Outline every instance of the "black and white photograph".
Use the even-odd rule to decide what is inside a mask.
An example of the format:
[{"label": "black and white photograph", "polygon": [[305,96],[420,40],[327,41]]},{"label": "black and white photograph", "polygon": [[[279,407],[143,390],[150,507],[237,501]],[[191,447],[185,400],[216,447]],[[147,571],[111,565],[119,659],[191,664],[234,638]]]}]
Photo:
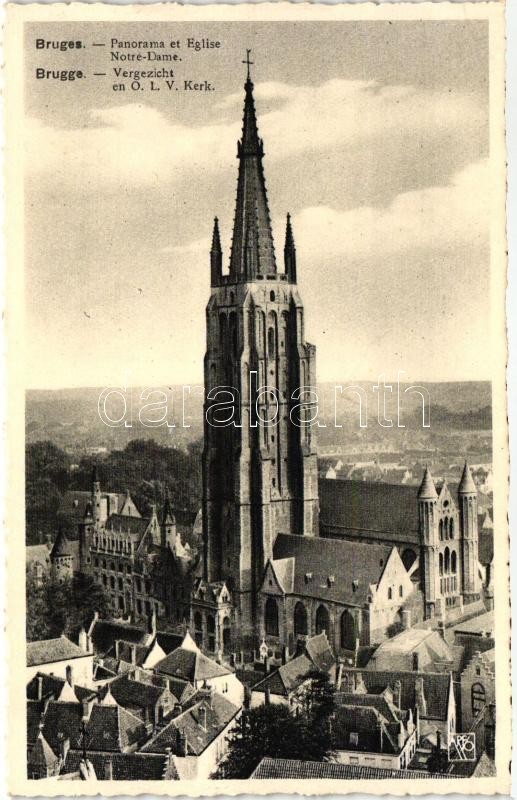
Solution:
[{"label": "black and white photograph", "polygon": [[506,396],[503,61],[502,13],[497,4],[440,4],[431,9],[260,6],[100,8],[95,6],[18,7],[8,21],[8,45],[14,53],[10,77],[13,200],[19,238],[10,242],[13,303],[10,367],[21,411],[13,450],[9,563],[17,562],[9,635],[17,642],[10,694],[18,712],[13,791],[41,796],[151,792],[189,795],[245,792],[492,793],[509,791],[510,730]]}]

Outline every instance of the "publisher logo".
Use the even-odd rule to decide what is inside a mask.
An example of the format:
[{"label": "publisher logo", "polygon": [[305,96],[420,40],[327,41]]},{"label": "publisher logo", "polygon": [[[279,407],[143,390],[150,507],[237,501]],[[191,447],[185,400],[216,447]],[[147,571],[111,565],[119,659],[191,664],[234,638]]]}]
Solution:
[{"label": "publisher logo", "polygon": [[476,761],[476,750],[475,733],[456,733],[451,735],[449,746],[449,761],[453,762],[468,761]]}]

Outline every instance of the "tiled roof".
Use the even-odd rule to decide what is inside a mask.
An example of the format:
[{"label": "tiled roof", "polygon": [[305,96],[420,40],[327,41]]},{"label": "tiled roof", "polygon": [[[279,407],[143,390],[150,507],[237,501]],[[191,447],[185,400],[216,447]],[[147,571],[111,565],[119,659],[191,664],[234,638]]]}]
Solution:
[{"label": "tiled roof", "polygon": [[[148,631],[145,625],[140,626],[124,623],[111,619],[100,619],[94,620],[89,631],[95,651],[101,654],[105,654],[109,652],[117,640],[122,640],[126,642],[140,643],[144,641],[148,635]],[[180,646],[183,640],[183,636],[167,631],[157,631],[157,637],[158,643],[165,653],[168,653]]]},{"label": "tiled roof", "polygon": [[146,737],[146,731],[145,727],[140,719],[122,707],[117,704],[111,705],[105,705],[101,703],[93,705],[86,727],[86,734],[87,748],[103,751],[116,751],[121,752],[132,745],[142,743]]},{"label": "tiled roof", "polygon": [[436,774],[423,771],[386,769],[354,765],[349,765],[330,762],[319,762],[264,758],[260,763],[251,776],[252,779],[333,779],[337,780],[364,779],[382,779],[391,778],[411,780],[418,779],[441,778],[449,778],[454,776],[443,774]]},{"label": "tiled roof", "polygon": [[70,748],[80,748],[82,741],[81,723],[83,710],[81,702],[57,702],[51,701],[48,705],[43,720],[43,734],[45,738],[54,751],[58,753],[62,742],[66,739],[70,739]]},{"label": "tiled roof", "polygon": [[[373,705],[362,705],[355,703],[351,705],[341,705],[335,709],[333,726],[336,750],[346,750],[353,749],[359,751],[397,753],[401,750],[397,745],[396,731],[397,725],[393,726],[386,720],[381,712]],[[353,732],[358,734],[358,741],[356,746],[351,747],[349,735]],[[380,741],[380,732],[382,726],[382,752]]]},{"label": "tiled roof", "polygon": [[453,654],[449,646],[437,631],[412,628],[411,629],[403,631],[392,638],[382,642],[372,656],[372,668],[381,670],[390,668],[397,665],[403,667],[399,660],[410,656],[413,652],[418,651],[421,669],[426,665],[438,662],[452,664],[454,659]]},{"label": "tiled roof", "polygon": [[253,687],[253,691],[264,692],[268,689],[272,695],[286,696],[292,691],[296,689],[303,684],[314,670],[314,664],[304,653],[283,665],[276,671],[268,675]]},{"label": "tiled roof", "polygon": [[110,689],[113,696],[118,703],[124,707],[133,707],[144,708],[154,706],[168,690],[162,687],[147,683],[136,681],[127,675],[123,675],[110,683]]},{"label": "tiled roof", "polygon": [[273,556],[275,560],[292,556],[296,561],[293,592],[295,595],[315,597],[335,602],[361,606],[367,601],[370,584],[378,584],[392,548],[388,546],[371,542],[365,543],[353,542],[337,539],[316,538],[284,534],[278,534],[273,547]]},{"label": "tiled roof", "polygon": [[487,565],[492,563],[494,554],[494,541],[493,530],[482,530],[479,532],[478,551],[478,556],[480,563],[486,566]]},{"label": "tiled roof", "polygon": [[49,745],[41,733],[40,732],[28,759],[28,763],[30,766],[47,767],[53,767],[58,760],[58,758]]},{"label": "tiled roof", "polygon": [[[202,699],[192,705],[185,711],[177,716],[149,742],[142,748],[144,752],[166,752],[167,748],[172,748],[173,752],[177,750],[180,736],[186,737],[188,754],[200,755],[206,748],[224,729],[238,713],[240,709],[219,693],[213,692],[210,700]],[[195,700],[201,696],[197,693]]]},{"label": "tiled roof", "polygon": [[109,530],[128,532],[136,536],[141,537],[146,531],[151,520],[148,518],[140,518],[117,514],[111,514],[106,521],[106,529]]},{"label": "tiled roof", "polygon": [[493,635],[494,629],[494,611],[490,611],[472,618],[465,622],[459,624],[454,627],[455,633],[466,634],[488,634]]},{"label": "tiled roof", "polygon": [[423,688],[427,709],[426,718],[442,720],[447,720],[449,692],[451,679],[449,673],[430,673],[403,671],[385,671],[363,670],[344,668],[342,674],[342,683],[348,675],[352,677],[360,673],[368,693],[381,693],[388,687],[394,688],[395,682],[400,680],[401,688],[401,708],[406,710],[416,708],[416,699],[415,686],[418,678],[422,678]]},{"label": "tiled roof", "polygon": [[[179,779],[173,763],[167,768],[167,760],[164,755],[136,752],[124,754],[118,753],[107,753],[88,750],[87,757],[94,767],[96,778],[100,780],[108,780],[111,763],[111,780],[150,780]],[[78,771],[82,756],[82,751],[70,750],[65,761],[64,773],[73,773]]]},{"label": "tiled roof", "polygon": [[86,656],[85,652],[64,635],[54,639],[34,641],[27,643],[27,666],[34,666]]},{"label": "tiled roof", "polygon": [[51,554],[51,559],[58,557],[72,556],[72,551],[69,543],[67,538],[61,529],[58,533],[57,537],[52,549]]},{"label": "tiled roof", "polygon": [[40,731],[39,725],[43,709],[43,703],[37,700],[28,699],[26,703],[26,715],[27,737],[27,743],[30,744],[35,742]]},{"label": "tiled roof", "polygon": [[319,670],[323,672],[328,672],[335,663],[335,658],[326,635],[323,631],[321,634],[309,638],[305,643],[305,650],[307,654],[311,659]]},{"label": "tiled roof", "polygon": [[384,539],[402,540],[419,545],[417,490],[415,486],[386,484],[381,482],[372,482],[348,480],[329,480],[323,479],[319,481],[320,519],[322,526],[337,527],[352,533],[362,534],[368,531],[382,535]]},{"label": "tiled roof", "polygon": [[397,722],[404,717],[404,712],[402,712],[382,694],[344,693],[340,692],[335,695],[336,705],[347,706],[370,707],[375,709],[389,722]]},{"label": "tiled roof", "polygon": [[231,673],[231,670],[227,667],[218,663],[204,655],[201,651],[197,650],[186,649],[183,647],[179,647],[156,664],[154,668],[159,673],[181,678],[192,683],[194,682],[226,675]]},{"label": "tiled roof", "polygon": [[[41,678],[41,697],[44,698],[52,695],[53,699],[57,699],[61,692],[65,681],[63,678],[41,672],[39,672],[27,683],[26,692],[27,699],[38,700],[39,682]],[[75,684],[73,688],[77,699],[81,701],[87,697],[91,697],[95,692],[86,687]]]}]

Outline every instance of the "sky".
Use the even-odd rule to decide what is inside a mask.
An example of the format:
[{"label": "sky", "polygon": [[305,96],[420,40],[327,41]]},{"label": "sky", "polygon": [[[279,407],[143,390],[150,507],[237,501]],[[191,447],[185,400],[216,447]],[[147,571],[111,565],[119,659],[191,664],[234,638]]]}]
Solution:
[{"label": "sky", "polygon": [[[237,179],[236,143],[241,130],[245,49],[252,48],[255,96],[277,257],[281,265],[286,211],[291,212],[297,249],[299,285],[305,309],[307,339],[317,345],[317,376],[320,381],[373,380],[403,372],[405,381],[482,380],[491,377],[490,349],[487,343],[490,280],[489,231],[487,33],[486,22],[309,22],[200,24],[82,23],[26,26],[25,133],[25,258],[27,371],[30,388],[201,383],[205,335],[205,306],[209,297],[209,251],[213,217],[219,216],[224,257],[228,263]],[[111,77],[72,83],[35,81],[33,75],[43,56],[31,44],[36,36],[109,42],[110,37],[164,40],[208,37],[222,41],[220,49],[184,53],[178,76],[212,81],[215,92],[113,93]],[[52,52],[52,65],[110,69],[108,48],[71,55]]]}]

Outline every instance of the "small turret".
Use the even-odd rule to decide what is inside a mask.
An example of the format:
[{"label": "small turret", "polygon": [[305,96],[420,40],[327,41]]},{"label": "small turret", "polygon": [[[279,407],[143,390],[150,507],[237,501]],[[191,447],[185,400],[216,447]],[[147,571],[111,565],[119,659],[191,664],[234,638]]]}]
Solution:
[{"label": "small turret", "polygon": [[176,538],[176,520],[171,506],[169,492],[167,492],[163,510],[161,526],[162,546],[166,547],[168,546],[173,550]]},{"label": "small turret", "polygon": [[215,217],[210,255],[211,269],[211,286],[215,287],[219,285],[222,277],[222,252],[218,222],[218,218]]},{"label": "small turret", "polygon": [[462,477],[460,483],[458,487],[458,494],[461,495],[473,494],[477,496],[477,489],[471,474],[470,468],[466,460],[465,462]]},{"label": "small turret", "polygon": [[285,272],[290,283],[296,283],[297,278],[296,275],[296,250],[291,223],[291,217],[288,212],[287,216],[284,252],[284,260]]},{"label": "small turret", "polygon": [[436,489],[430,470],[428,466],[426,466],[422,482],[419,489],[418,494],[418,500],[433,500],[438,498],[438,495]]},{"label": "small turret", "polygon": [[92,509],[93,521],[95,525],[99,524],[102,520],[102,498],[99,478],[98,474],[97,465],[94,465],[92,473]]}]

